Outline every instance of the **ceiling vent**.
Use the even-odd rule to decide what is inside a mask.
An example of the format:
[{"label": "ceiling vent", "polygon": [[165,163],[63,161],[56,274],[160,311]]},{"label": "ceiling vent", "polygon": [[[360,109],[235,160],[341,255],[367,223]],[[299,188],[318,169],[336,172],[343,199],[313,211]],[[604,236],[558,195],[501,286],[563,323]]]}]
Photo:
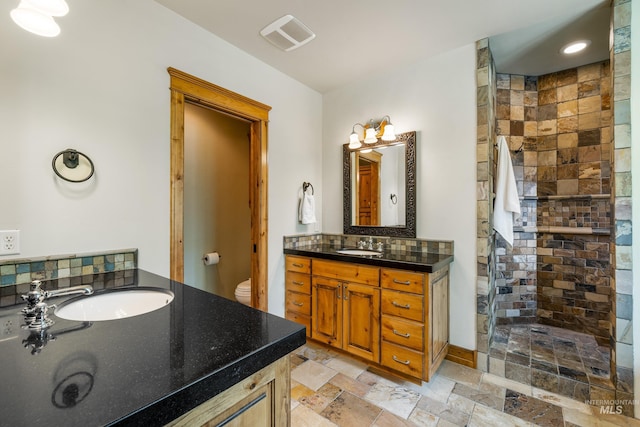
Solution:
[{"label": "ceiling vent", "polygon": [[291,51],[307,43],[315,38],[315,35],[309,28],[296,18],[291,15],[285,15],[267,26],[260,31],[261,36],[279,48],[285,51]]}]

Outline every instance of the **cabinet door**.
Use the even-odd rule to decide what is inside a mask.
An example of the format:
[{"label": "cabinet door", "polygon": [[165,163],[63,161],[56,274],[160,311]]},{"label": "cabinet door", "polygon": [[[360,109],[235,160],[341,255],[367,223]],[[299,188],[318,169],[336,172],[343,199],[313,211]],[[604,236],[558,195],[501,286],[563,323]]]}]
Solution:
[{"label": "cabinet door", "polygon": [[313,314],[312,319],[312,338],[324,343],[340,348],[342,348],[342,283],[334,279],[313,276],[312,281],[312,310]]},{"label": "cabinet door", "polygon": [[431,284],[432,291],[431,304],[431,316],[432,340],[432,363],[443,357],[442,352],[448,348],[449,334],[449,319],[448,315],[449,299],[449,294],[448,275],[445,274]]},{"label": "cabinet door", "polygon": [[345,283],[342,290],[343,294],[343,349],[351,353],[379,364],[380,332],[380,289],[369,286],[350,283]]}]

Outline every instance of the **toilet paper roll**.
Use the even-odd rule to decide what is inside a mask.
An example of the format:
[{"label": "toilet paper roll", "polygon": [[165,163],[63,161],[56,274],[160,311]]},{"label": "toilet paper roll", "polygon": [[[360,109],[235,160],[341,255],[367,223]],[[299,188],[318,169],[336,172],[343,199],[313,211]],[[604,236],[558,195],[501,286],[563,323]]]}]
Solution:
[{"label": "toilet paper roll", "polygon": [[208,253],[204,255],[203,260],[204,264],[207,265],[214,265],[219,263],[221,257],[220,256],[217,252],[212,252],[214,253]]}]

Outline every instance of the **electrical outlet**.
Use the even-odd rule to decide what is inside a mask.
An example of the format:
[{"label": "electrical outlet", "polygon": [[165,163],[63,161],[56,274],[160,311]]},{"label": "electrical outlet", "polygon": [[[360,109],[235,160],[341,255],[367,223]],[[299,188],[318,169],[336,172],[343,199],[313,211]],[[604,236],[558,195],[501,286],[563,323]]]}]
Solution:
[{"label": "electrical outlet", "polygon": [[0,230],[0,255],[20,254],[20,230]]},{"label": "electrical outlet", "polygon": [[6,318],[0,318],[0,342],[11,340],[17,338],[21,329],[18,322],[12,317]]}]

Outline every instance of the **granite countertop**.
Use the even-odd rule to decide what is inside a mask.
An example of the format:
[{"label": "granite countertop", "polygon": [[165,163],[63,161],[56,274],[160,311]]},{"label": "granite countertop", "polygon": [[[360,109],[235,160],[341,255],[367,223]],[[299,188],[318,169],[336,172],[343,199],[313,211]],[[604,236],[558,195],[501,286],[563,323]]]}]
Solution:
[{"label": "granite countertop", "polygon": [[336,251],[345,248],[337,248],[324,243],[314,245],[295,248],[284,248],[284,254],[312,257],[339,261],[356,263],[384,267],[417,271],[431,273],[445,267],[453,261],[453,255],[449,255],[436,253],[416,253],[412,252],[384,250],[381,256],[371,256],[349,255],[341,254]]},{"label": "granite countertop", "polygon": [[[55,323],[42,335],[21,328],[23,303],[1,308],[0,366],[0,426],[14,427],[40,425],[73,427],[115,425],[138,426],[163,425],[306,343],[304,326],[142,270],[128,270],[124,272],[109,273],[72,279],[71,284],[93,283],[95,290],[118,287],[157,287],[171,290],[176,296],[170,304],[156,311],[133,317],[109,321],[81,322],[65,320],[50,314]],[[44,289],[56,289],[57,279],[43,282]],[[61,303],[66,297],[47,299],[48,304]],[[7,300],[8,289],[3,289],[3,301]]]}]

